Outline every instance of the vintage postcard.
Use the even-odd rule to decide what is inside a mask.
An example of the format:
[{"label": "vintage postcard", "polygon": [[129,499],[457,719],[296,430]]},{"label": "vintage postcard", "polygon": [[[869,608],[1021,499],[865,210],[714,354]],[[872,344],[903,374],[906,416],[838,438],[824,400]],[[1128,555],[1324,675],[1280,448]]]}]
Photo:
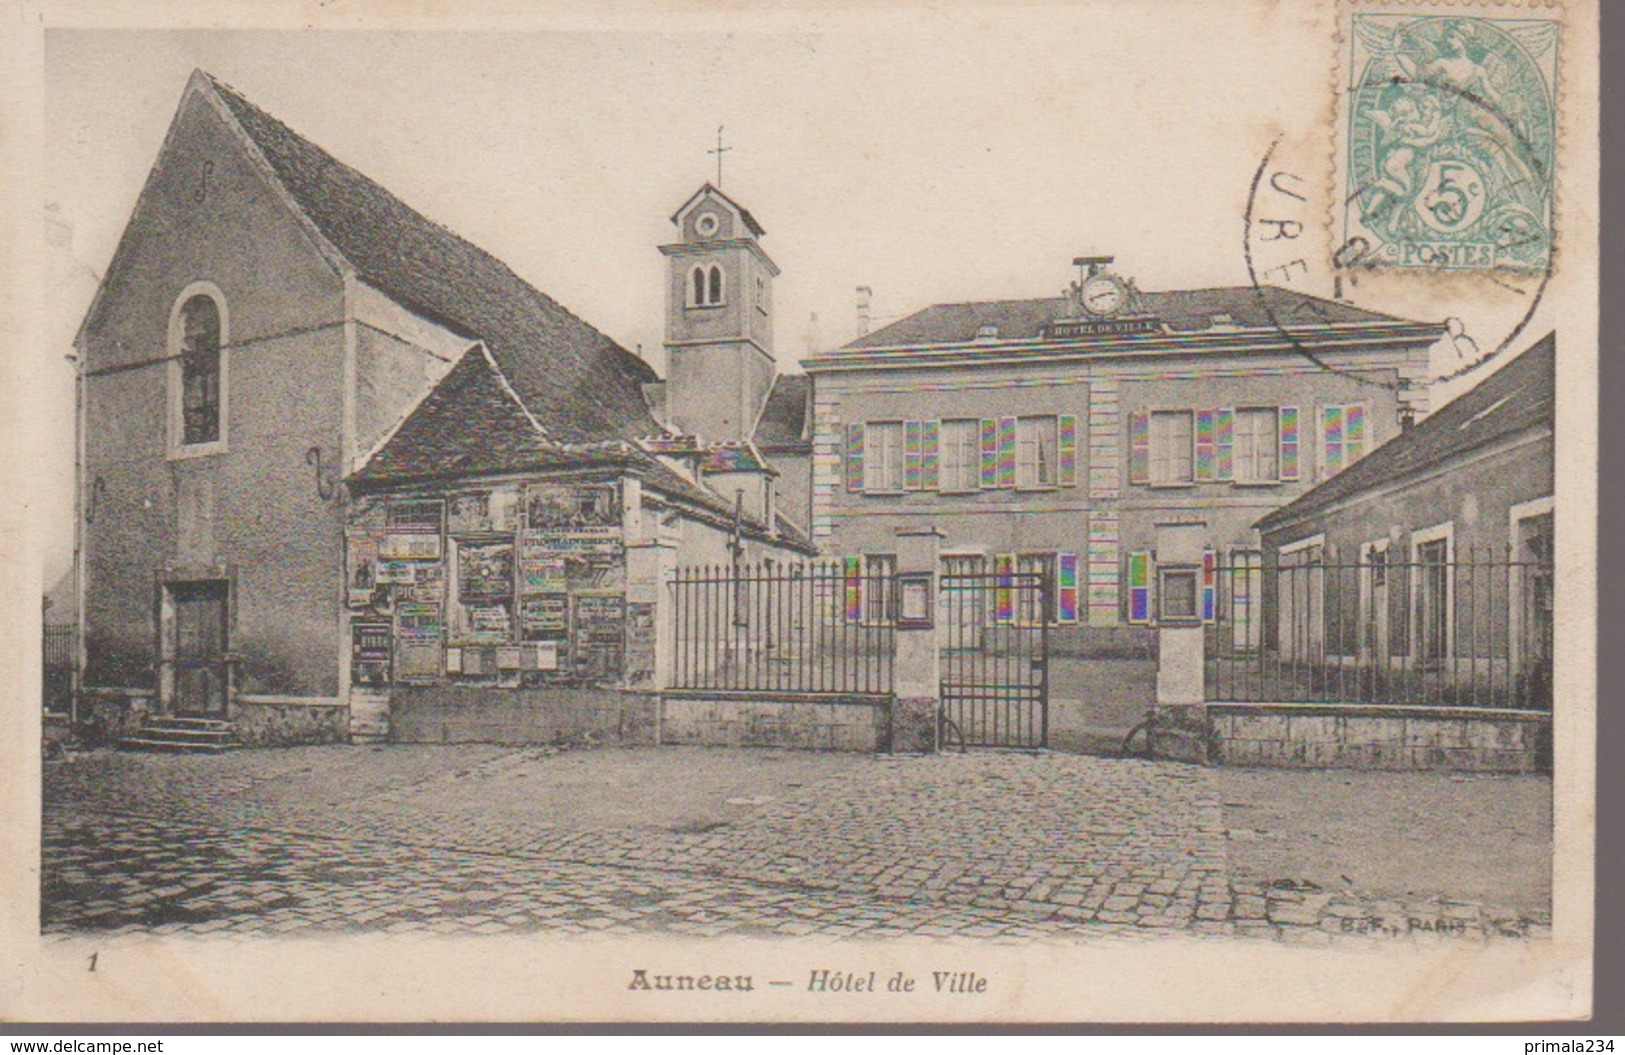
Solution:
[{"label": "vintage postcard", "polygon": [[1582,1018],[1592,1009],[1598,13],[1595,3],[1312,0],[1018,5],[330,3],[95,5],[33,1],[8,6],[8,266],[19,320],[7,353],[10,650],[2,1017],[27,1021],[1403,1022]]}]

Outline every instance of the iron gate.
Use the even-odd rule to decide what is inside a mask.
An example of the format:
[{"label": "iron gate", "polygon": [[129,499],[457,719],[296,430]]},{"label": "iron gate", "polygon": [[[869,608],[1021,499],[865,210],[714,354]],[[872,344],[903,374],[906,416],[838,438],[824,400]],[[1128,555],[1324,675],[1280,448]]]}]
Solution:
[{"label": "iron gate", "polygon": [[951,571],[941,574],[938,617],[941,630],[941,729],[943,746],[1033,748],[1047,747],[1048,719],[1047,629],[1052,601],[1047,577],[1039,573],[996,571]]}]

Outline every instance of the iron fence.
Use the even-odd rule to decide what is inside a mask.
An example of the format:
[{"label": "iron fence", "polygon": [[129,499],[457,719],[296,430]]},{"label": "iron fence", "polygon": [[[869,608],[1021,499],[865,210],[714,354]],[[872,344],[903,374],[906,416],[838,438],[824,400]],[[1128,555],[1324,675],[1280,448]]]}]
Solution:
[{"label": "iron fence", "polygon": [[672,688],[770,692],[885,694],[892,692],[895,640],[896,580],[892,571],[870,569],[844,562],[782,564],[770,561],[755,565],[694,566],[679,569],[670,585],[674,627]]},{"label": "iron fence", "polygon": [[944,742],[968,746],[1042,748],[1048,743],[1048,626],[1053,617],[1053,599],[1048,578],[1042,574],[1004,570],[975,571],[961,560],[954,571],[940,575],[938,613]]},{"label": "iron fence", "polygon": [[1206,689],[1209,700],[1257,702],[1329,702],[1480,707],[1549,710],[1552,704],[1553,568],[1549,561],[1516,559],[1510,550],[1414,543],[1406,560],[1396,560],[1385,550],[1364,547],[1358,561],[1329,561],[1318,546],[1268,562],[1259,554],[1236,554],[1211,570],[1211,616],[1206,629]]},{"label": "iron fence", "polygon": [[43,630],[43,704],[46,711],[54,713],[69,711],[71,703],[72,685],[74,628],[70,625],[46,625]]}]

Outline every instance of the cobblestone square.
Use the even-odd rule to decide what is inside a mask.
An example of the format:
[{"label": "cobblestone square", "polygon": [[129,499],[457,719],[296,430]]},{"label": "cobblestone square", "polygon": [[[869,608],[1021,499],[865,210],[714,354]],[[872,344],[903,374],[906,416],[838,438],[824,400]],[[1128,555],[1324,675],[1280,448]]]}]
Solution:
[{"label": "cobblestone square", "polygon": [[[48,934],[143,931],[217,936],[330,932],[751,934],[866,940],[896,934],[1018,942],[1164,933],[1279,940],[1424,941],[1539,937],[1549,933],[1549,839],[1535,823],[1551,802],[1548,778],[1236,771],[1055,753],[982,753],[897,757],[689,748],[577,751],[469,745],[437,747],[319,747],[200,756],[89,752],[45,766],[41,929]],[[1388,845],[1427,846],[1427,868],[1380,849]]]}]

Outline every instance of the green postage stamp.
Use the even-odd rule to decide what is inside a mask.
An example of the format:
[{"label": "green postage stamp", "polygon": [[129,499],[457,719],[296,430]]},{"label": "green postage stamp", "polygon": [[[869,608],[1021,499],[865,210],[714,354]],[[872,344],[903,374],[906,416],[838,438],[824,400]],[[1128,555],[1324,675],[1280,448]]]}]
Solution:
[{"label": "green postage stamp", "polygon": [[1537,273],[1549,269],[1552,256],[1560,28],[1557,19],[1484,17],[1459,9],[1447,15],[1353,12],[1346,26],[1347,91],[1337,160],[1344,192],[1340,199],[1344,249],[1367,266]]}]

